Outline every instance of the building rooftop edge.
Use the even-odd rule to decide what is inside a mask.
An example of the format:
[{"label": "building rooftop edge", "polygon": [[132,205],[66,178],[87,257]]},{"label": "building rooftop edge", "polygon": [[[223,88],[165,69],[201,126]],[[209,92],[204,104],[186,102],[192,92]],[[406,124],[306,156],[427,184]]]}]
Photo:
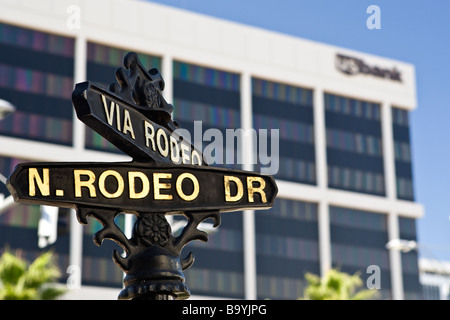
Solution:
[{"label": "building rooftop edge", "polygon": [[[268,78],[274,76],[275,80],[302,86],[320,87],[325,90],[332,88],[345,94],[361,93],[361,97],[373,100],[380,99],[394,105],[411,110],[417,107],[415,75],[415,67],[410,63],[304,38],[190,11],[150,2],[133,0],[61,1],[51,0],[40,0],[39,5],[31,1],[14,2],[5,0],[0,0],[3,8],[0,14],[0,21],[7,22],[74,37],[83,36],[88,40],[101,42],[122,47],[129,47],[159,55],[164,55],[194,63],[199,63],[233,71],[244,71]],[[348,56],[353,62],[358,60],[373,70],[377,69],[387,71],[398,69],[401,74],[402,81],[397,81],[361,72],[351,75],[347,74],[337,66],[338,55]],[[67,24],[70,18],[69,5],[80,6],[80,29],[70,29]],[[132,19],[124,20],[123,14],[126,10]]]}]

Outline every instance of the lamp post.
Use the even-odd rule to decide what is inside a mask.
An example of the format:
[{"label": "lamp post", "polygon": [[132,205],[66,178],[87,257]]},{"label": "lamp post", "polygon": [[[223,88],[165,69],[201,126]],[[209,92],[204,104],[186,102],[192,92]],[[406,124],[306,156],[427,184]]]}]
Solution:
[{"label": "lamp post", "polygon": [[9,102],[5,100],[1,99],[0,100],[0,120],[4,119],[7,116],[12,113],[16,110],[15,106],[13,105]]},{"label": "lamp post", "polygon": [[393,239],[386,243],[386,249],[393,250],[398,250],[403,252],[404,253],[410,252],[412,250],[417,250],[418,248],[418,244],[417,242],[413,240]]},{"label": "lamp post", "polygon": [[404,293],[402,259],[401,254],[410,252],[412,250],[418,250],[418,243],[413,240],[406,240],[398,238],[394,238],[387,242],[385,246],[389,251],[390,255],[389,256],[394,262],[391,272],[391,276],[392,290],[393,299],[398,300],[404,300]]},{"label": "lamp post", "polygon": [[16,204],[14,201],[13,197],[11,195],[6,198],[4,196],[1,192],[0,194],[0,215],[10,208]]}]

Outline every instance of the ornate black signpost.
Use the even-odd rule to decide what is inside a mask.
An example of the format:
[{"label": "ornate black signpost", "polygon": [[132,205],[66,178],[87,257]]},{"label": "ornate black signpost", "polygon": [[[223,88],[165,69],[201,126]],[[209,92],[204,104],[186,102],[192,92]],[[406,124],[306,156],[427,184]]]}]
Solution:
[{"label": "ornate black signpost", "polygon": [[[73,93],[73,102],[78,118],[121,150],[133,158],[133,162],[123,163],[64,163],[40,162],[18,164],[8,181],[8,188],[17,202],[75,208],[80,223],[87,224],[87,217],[92,216],[104,226],[94,237],[94,244],[101,245],[104,239],[113,240],[125,250],[126,256],[113,251],[113,260],[126,273],[124,287],[118,299],[187,299],[191,294],[185,283],[183,272],[193,264],[195,258],[191,252],[184,258],[180,257],[183,247],[192,240],[207,241],[207,234],[196,228],[203,220],[212,219],[216,228],[220,223],[220,213],[248,209],[266,209],[272,207],[277,193],[277,187],[272,177],[246,171],[209,167],[201,152],[176,133],[177,126],[171,115],[173,107],[165,101],[161,93],[164,88],[164,81],[156,68],[146,72],[136,54],[132,52],[124,56],[124,66],[116,70],[116,81],[107,91],[90,82],[78,83]],[[129,240],[114,222],[115,217],[120,213],[133,214],[137,217],[132,236]],[[174,236],[164,215],[184,215],[188,222],[179,236]]]}]

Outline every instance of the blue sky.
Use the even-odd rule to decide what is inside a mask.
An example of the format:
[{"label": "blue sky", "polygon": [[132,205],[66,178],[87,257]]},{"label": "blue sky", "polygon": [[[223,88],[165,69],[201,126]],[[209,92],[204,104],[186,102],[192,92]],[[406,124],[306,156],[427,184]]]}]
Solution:
[{"label": "blue sky", "polygon": [[[413,160],[413,170],[416,201],[423,204],[425,208],[425,216],[418,221],[418,239],[420,256],[450,261],[450,89],[450,1],[400,0],[369,1],[365,0],[279,0],[275,1],[259,0],[151,0],[154,2],[167,5],[265,29],[399,60],[413,64],[416,69],[418,108],[411,113],[411,133]],[[365,12],[370,5],[378,5],[381,11],[381,29],[368,30],[366,22],[370,15]]]}]

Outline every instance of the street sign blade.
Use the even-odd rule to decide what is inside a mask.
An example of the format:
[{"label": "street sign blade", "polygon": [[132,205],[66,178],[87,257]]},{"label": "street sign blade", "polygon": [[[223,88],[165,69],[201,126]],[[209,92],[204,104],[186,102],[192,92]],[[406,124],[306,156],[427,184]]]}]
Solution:
[{"label": "street sign blade", "polygon": [[49,163],[19,163],[8,181],[8,188],[18,202],[66,207],[96,207],[116,209],[126,213],[147,212],[176,214],[212,211],[224,212],[251,209],[267,209],[272,207],[277,193],[277,187],[273,177],[247,171],[203,166],[159,164],[147,164],[134,162],[120,163]]},{"label": "street sign blade", "polygon": [[152,115],[156,113],[125,101],[116,94],[87,81],[77,84],[72,95],[72,100],[78,118],[83,122],[136,161],[147,162],[156,162],[180,164],[191,164],[206,165],[202,153],[183,137],[178,134],[174,125],[165,127],[157,123],[156,119],[152,119]]}]

